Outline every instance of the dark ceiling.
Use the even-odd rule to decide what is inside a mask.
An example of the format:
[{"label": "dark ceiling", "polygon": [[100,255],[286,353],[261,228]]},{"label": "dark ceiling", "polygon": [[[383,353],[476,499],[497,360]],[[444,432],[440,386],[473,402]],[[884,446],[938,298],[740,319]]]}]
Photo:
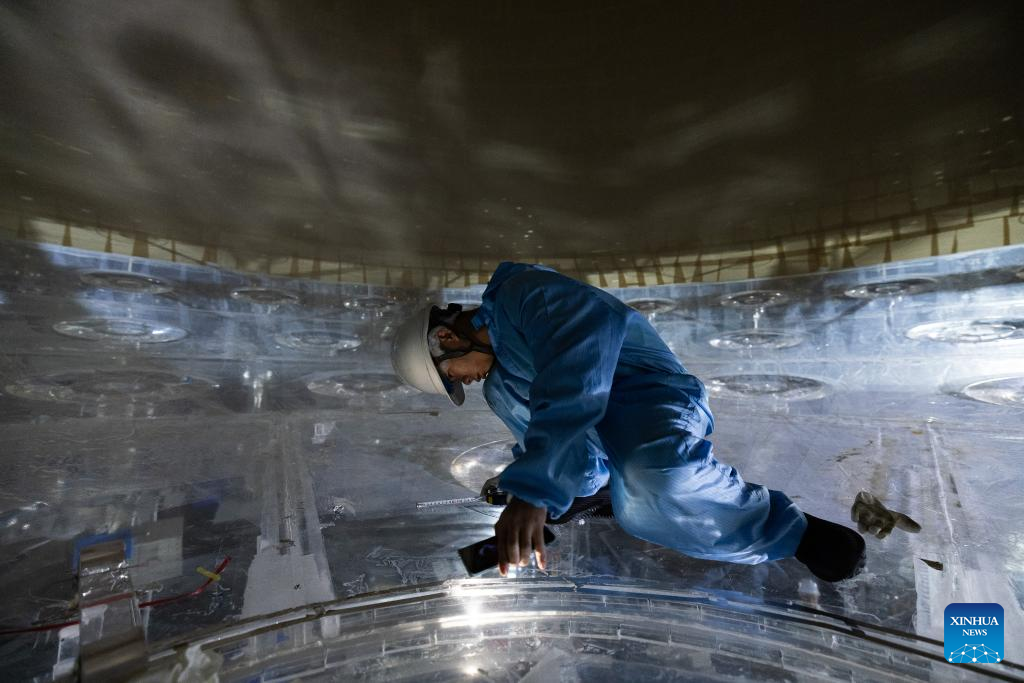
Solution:
[{"label": "dark ceiling", "polygon": [[1024,3],[857,2],[789,3],[525,2],[134,2],[6,2],[0,5],[0,208],[23,215],[45,215],[202,244],[240,247],[270,255],[371,255],[395,262],[429,254],[554,257],[598,253],[662,253],[777,238],[792,229],[790,216],[845,200],[858,182],[877,194],[914,192],[940,181],[956,189],[974,175],[1020,165]]}]

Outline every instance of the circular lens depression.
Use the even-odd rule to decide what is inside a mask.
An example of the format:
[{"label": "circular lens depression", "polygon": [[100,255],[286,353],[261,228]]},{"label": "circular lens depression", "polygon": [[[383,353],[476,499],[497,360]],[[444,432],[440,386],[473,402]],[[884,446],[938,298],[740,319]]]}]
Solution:
[{"label": "circular lens depression", "polygon": [[190,376],[182,376],[167,372],[120,370],[104,371],[85,370],[52,374],[22,379],[7,385],[4,389],[11,394],[25,399],[85,403],[126,402],[163,402],[181,399],[201,391],[216,388],[216,384]]},{"label": "circular lens depression", "polygon": [[716,348],[731,350],[762,349],[777,349],[790,348],[803,343],[805,337],[800,334],[768,330],[742,330],[737,332],[724,333],[709,339],[707,343]]},{"label": "circular lens depression", "polygon": [[861,284],[848,289],[843,293],[848,297],[862,299],[872,299],[886,297],[910,295],[934,289],[938,282],[930,278],[909,278],[899,280],[885,281]]},{"label": "circular lens depression", "polygon": [[92,287],[134,293],[162,294],[172,291],[172,286],[166,282],[157,278],[124,271],[87,271],[80,273],[79,278],[82,283]]},{"label": "circular lens depression", "polygon": [[664,298],[636,298],[623,301],[628,305],[640,312],[648,316],[653,316],[662,315],[675,310],[677,306],[677,302],[673,300]]},{"label": "circular lens depression", "polygon": [[1011,377],[985,380],[972,383],[963,388],[959,393],[964,396],[975,400],[991,404],[1024,408],[1024,376]]},{"label": "circular lens depression", "polygon": [[787,375],[757,374],[739,374],[714,377],[708,381],[707,386],[710,393],[719,397],[744,399],[761,398],[768,398],[788,401],[797,400],[806,400],[822,398],[827,393],[828,385],[820,381],[810,378]]},{"label": "circular lens depression", "polygon": [[307,378],[306,383],[308,390],[315,394],[333,397],[346,397],[389,394],[403,387],[401,382],[394,374],[380,373],[332,373],[327,375],[323,375]]},{"label": "circular lens depression", "polygon": [[340,331],[314,328],[308,328],[283,332],[275,335],[274,340],[282,346],[299,351],[327,353],[357,349],[361,344],[360,338],[350,333]]},{"label": "circular lens depression", "polygon": [[254,288],[237,288],[231,292],[231,298],[260,305],[278,305],[298,303],[300,299],[298,295],[283,290],[268,288],[252,287]]},{"label": "circular lens depression", "polygon": [[452,475],[460,484],[473,491],[479,491],[482,485],[489,479],[501,473],[510,462],[514,460],[511,450],[514,441],[502,439],[485,443],[471,448],[457,456],[453,459],[450,469]]},{"label": "circular lens depression", "polygon": [[916,326],[907,331],[906,336],[913,340],[952,343],[979,343],[1024,338],[1024,319],[993,318],[951,321],[924,324]]},{"label": "circular lens depression", "polygon": [[62,321],[53,325],[54,331],[65,336],[86,340],[124,343],[165,343],[181,340],[187,336],[188,332],[181,328],[156,322],[125,318],[89,318],[80,320]]},{"label": "circular lens depression", "polygon": [[783,292],[770,290],[753,290],[745,292],[741,292],[722,297],[720,303],[726,306],[745,307],[760,308],[785,304],[789,301],[789,297]]}]

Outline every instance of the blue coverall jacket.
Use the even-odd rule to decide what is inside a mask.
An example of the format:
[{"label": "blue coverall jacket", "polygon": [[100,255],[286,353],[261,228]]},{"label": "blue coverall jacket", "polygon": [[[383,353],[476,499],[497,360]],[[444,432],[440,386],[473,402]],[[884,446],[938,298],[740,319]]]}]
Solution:
[{"label": "blue coverall jacket", "polygon": [[717,461],[706,438],[714,426],[703,384],[685,369],[643,316],[608,293],[541,266],[504,262],[494,272],[472,324],[477,328],[487,326],[496,359],[484,385],[485,400],[515,436],[514,461],[500,474],[500,488],[556,517],[566,511],[575,497],[591,495],[610,481],[615,518],[628,533],[696,557],[752,564],[794,555],[807,523],[802,513],[783,493],[745,482],[734,469]]}]

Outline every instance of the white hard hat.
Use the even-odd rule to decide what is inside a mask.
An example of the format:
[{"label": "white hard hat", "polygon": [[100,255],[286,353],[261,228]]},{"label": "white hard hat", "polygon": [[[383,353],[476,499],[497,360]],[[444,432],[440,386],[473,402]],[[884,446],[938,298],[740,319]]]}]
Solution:
[{"label": "white hard hat", "polygon": [[393,367],[397,375],[406,383],[423,392],[445,395],[457,406],[461,406],[465,399],[464,387],[460,384],[451,382],[439,372],[431,355],[428,343],[428,334],[433,306],[428,306],[403,324],[397,331],[393,339],[391,357]]}]

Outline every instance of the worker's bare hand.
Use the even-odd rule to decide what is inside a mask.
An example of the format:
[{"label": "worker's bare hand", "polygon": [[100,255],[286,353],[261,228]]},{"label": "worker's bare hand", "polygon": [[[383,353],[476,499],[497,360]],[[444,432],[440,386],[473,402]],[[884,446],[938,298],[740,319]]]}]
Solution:
[{"label": "worker's bare hand", "polygon": [[541,507],[536,507],[518,499],[513,498],[501,515],[495,526],[495,532],[498,552],[499,570],[502,576],[507,576],[508,566],[524,566],[528,564],[531,551],[536,553],[538,568],[545,569],[544,526],[548,511]]},{"label": "worker's bare hand", "polygon": [[920,525],[910,517],[902,513],[890,510],[873,495],[862,490],[857,496],[851,510],[852,521],[856,522],[861,533],[870,533],[883,540],[895,527],[911,533],[918,533],[921,529]]}]

